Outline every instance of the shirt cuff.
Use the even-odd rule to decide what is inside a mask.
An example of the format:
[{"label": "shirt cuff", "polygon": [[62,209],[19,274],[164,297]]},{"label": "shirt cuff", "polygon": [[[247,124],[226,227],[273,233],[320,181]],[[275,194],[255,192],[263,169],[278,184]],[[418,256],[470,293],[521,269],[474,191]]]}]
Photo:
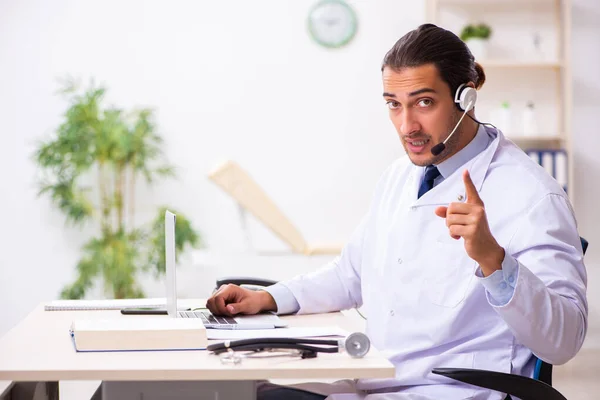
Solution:
[{"label": "shirt cuff", "polygon": [[298,312],[300,308],[299,304],[296,299],[291,290],[282,284],[278,283],[267,287],[261,290],[266,291],[271,294],[277,306],[277,314],[292,314]]},{"label": "shirt cuff", "polygon": [[504,306],[511,300],[514,293],[518,275],[519,265],[517,260],[506,252],[505,256],[500,270],[495,271],[491,275],[484,277],[480,267],[477,267],[476,274],[488,293],[488,299],[493,306]]}]

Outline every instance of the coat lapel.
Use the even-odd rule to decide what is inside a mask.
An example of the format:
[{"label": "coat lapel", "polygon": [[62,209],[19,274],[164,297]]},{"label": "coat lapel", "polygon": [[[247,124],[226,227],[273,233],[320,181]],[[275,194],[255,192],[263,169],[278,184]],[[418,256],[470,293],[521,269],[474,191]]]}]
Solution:
[{"label": "coat lapel", "polygon": [[[466,201],[466,197],[462,174],[465,169],[469,170],[470,175],[473,182],[478,191],[480,191],[489,168],[491,161],[497,150],[500,141],[504,139],[501,132],[496,130],[496,137],[483,152],[479,154],[465,164],[439,184],[423,195],[421,198],[417,199],[418,187],[422,173],[418,174],[419,178],[416,182],[416,188],[412,197],[415,207],[448,205],[453,202],[462,202]],[[413,166],[413,169],[418,171],[424,168]]]}]

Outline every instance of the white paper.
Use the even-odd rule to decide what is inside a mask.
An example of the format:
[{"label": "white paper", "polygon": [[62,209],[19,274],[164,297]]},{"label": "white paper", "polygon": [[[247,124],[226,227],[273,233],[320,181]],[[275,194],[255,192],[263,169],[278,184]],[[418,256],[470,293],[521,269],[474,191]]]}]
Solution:
[{"label": "white paper", "polygon": [[114,299],[92,300],[55,300],[45,305],[45,310],[48,311],[73,310],[119,310],[123,308],[156,308],[165,307],[166,302],[165,298],[148,298],[144,299]]},{"label": "white paper", "polygon": [[234,340],[241,339],[264,338],[280,338],[289,337],[293,338],[314,337],[337,336],[345,337],[349,335],[348,332],[336,326],[330,326],[328,327],[305,327],[283,328],[270,329],[252,330],[236,330],[214,329],[207,329],[207,333],[208,339],[215,340]]}]

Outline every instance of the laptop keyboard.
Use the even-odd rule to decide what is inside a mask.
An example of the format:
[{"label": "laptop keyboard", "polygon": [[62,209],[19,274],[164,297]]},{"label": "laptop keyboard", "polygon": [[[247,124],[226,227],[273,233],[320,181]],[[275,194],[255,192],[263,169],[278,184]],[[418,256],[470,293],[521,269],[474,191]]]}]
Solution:
[{"label": "laptop keyboard", "polygon": [[179,313],[180,317],[185,318],[200,318],[204,324],[213,324],[211,325],[220,324],[227,324],[225,325],[238,324],[233,317],[227,317],[215,316],[211,313],[207,311],[180,311]]}]

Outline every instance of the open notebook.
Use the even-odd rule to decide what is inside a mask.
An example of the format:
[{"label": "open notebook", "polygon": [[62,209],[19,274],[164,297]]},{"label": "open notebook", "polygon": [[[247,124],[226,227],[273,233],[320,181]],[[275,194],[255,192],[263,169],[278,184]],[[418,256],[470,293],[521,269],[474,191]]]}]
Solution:
[{"label": "open notebook", "polygon": [[56,300],[46,304],[44,307],[45,311],[87,310],[119,310],[125,308],[166,308],[166,298],[147,298],[145,299],[118,299],[96,300]]}]

